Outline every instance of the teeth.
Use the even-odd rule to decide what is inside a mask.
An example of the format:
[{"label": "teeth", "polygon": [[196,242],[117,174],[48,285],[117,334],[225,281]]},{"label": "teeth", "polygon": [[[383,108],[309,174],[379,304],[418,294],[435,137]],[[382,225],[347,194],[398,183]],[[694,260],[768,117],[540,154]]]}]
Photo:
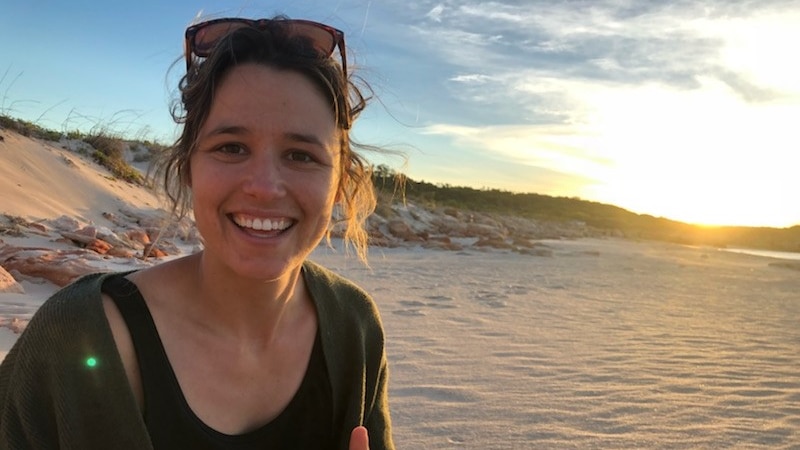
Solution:
[{"label": "teeth", "polygon": [[273,220],[266,218],[262,219],[256,218],[244,217],[236,214],[233,218],[235,223],[241,227],[247,228],[260,231],[267,231],[284,230],[290,226],[291,222],[285,219]]}]

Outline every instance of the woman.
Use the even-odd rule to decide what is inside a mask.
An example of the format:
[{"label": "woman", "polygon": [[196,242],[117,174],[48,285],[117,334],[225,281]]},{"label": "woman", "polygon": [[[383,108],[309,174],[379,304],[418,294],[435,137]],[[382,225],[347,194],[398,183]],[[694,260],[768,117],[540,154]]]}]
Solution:
[{"label": "woman", "polygon": [[[393,448],[387,398],[387,369],[381,323],[374,303],[361,289],[306,259],[329,230],[333,207],[338,204],[346,217],[346,237],[364,259],[367,241],[362,222],[375,206],[370,177],[364,161],[351,150],[348,132],[366,102],[347,76],[344,37],[339,30],[314,22],[278,18],[261,20],[221,19],[195,25],[186,30],[187,73],[181,82],[182,134],[163,165],[164,185],[176,211],[183,213],[190,204],[205,246],[202,252],[136,272],[87,276],[56,294],[43,305],[0,367],[0,441],[10,448],[254,449],[259,448]],[[331,56],[338,46],[341,65]]]}]

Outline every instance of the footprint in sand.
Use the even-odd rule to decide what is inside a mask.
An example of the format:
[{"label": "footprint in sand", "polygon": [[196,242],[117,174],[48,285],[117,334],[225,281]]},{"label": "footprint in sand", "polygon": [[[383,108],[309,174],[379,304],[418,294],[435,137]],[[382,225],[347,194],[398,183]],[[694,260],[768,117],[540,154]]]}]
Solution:
[{"label": "footprint in sand", "polygon": [[507,306],[507,302],[505,301],[508,297],[508,295],[492,291],[482,290],[478,290],[473,297],[475,300],[484,305],[493,308],[503,308]]},{"label": "footprint in sand", "polygon": [[455,299],[453,297],[438,295],[434,295],[432,296],[427,296],[424,298],[431,301],[409,300],[402,300],[398,303],[405,308],[392,311],[396,314],[408,316],[422,316],[426,315],[424,308],[445,309],[455,308],[456,306],[450,303]]},{"label": "footprint in sand", "polygon": [[433,295],[431,296],[426,296],[425,299],[430,300],[426,305],[433,308],[442,309],[449,309],[457,307],[452,303],[455,299],[454,297],[442,295]]},{"label": "footprint in sand", "polygon": [[525,295],[529,293],[529,289],[527,286],[517,285],[508,285],[506,288],[506,294],[511,295]]},{"label": "footprint in sand", "polygon": [[407,316],[424,316],[427,314],[419,309],[414,308],[410,308],[408,309],[402,309],[394,310],[393,313],[398,315]]}]

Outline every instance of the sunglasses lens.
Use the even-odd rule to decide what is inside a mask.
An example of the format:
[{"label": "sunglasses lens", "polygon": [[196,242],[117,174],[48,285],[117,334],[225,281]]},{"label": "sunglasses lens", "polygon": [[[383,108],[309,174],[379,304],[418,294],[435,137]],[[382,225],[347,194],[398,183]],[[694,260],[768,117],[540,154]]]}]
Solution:
[{"label": "sunglasses lens", "polygon": [[289,21],[283,26],[287,28],[287,32],[290,36],[302,39],[316,51],[320,57],[327,57],[332,54],[337,42],[334,37],[334,31],[323,27],[319,25],[302,22],[293,22]]},{"label": "sunglasses lens", "polygon": [[[320,24],[286,20],[272,23],[283,28],[286,33],[290,36],[304,40],[320,57],[327,57],[331,55],[337,44],[336,31]],[[233,21],[220,21],[218,22],[210,22],[199,27],[193,37],[191,42],[192,52],[199,57],[205,57],[209,56],[216,43],[234,30],[249,26],[258,26],[257,22]]]},{"label": "sunglasses lens", "polygon": [[224,21],[220,22],[209,23],[197,29],[192,42],[192,49],[195,55],[202,57],[207,57],[211,52],[218,41],[234,30],[248,26],[246,23],[237,21]]}]

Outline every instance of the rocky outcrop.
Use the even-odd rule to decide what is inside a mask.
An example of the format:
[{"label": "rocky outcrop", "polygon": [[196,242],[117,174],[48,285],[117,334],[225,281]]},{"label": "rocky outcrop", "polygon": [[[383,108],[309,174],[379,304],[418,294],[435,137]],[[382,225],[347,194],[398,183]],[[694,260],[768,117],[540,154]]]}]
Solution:
[{"label": "rocky outcrop", "polygon": [[18,283],[16,279],[1,266],[0,267],[0,293],[13,293],[24,294],[25,292],[23,286]]},{"label": "rocky outcrop", "polygon": [[95,257],[87,250],[55,250],[43,248],[34,248],[6,246],[0,249],[0,265],[9,272],[18,273],[27,277],[44,279],[58,286],[65,286],[81,276],[94,272],[98,272],[99,268],[88,263]]},{"label": "rocky outcrop", "polygon": [[425,248],[429,248],[458,251],[469,247],[481,250],[492,249],[499,249],[537,256],[552,256],[552,251],[542,247],[538,240],[590,237],[602,235],[598,230],[594,230],[580,222],[553,223],[521,218],[462,211],[452,208],[433,209],[421,207],[412,203],[405,203],[382,208],[383,216],[373,215],[368,220],[368,228],[371,245],[389,247],[408,245],[420,245]]},{"label": "rocky outcrop", "polygon": [[[48,237],[61,244],[59,249],[15,247],[0,243],[0,264],[11,277],[0,289],[21,289],[15,278],[43,279],[62,286],[85,274],[101,270],[107,260],[116,258],[154,261],[183,253],[181,246],[198,252],[203,243],[192,220],[168,221],[166,212],[150,210],[136,210],[128,208],[102,214],[109,226],[83,223],[75,218],[63,216],[50,220],[31,222],[18,217],[0,216],[0,233],[12,236],[31,236]],[[385,247],[415,246],[446,251],[459,251],[470,248],[481,251],[494,250],[511,251],[527,255],[543,257],[552,256],[552,251],[539,240],[597,236],[598,232],[580,222],[562,223],[551,223],[512,217],[462,211],[452,208],[425,208],[409,202],[381,208],[381,214],[374,214],[368,218],[366,225],[371,245]],[[341,223],[333,226],[332,235],[339,238],[342,234]]]},{"label": "rocky outcrop", "polygon": [[106,213],[102,216],[109,221],[110,227],[93,224],[86,224],[75,218],[64,216],[49,220],[30,222],[21,217],[0,216],[0,235],[19,237],[45,237],[55,244],[50,248],[12,246],[0,241],[0,267],[4,268],[3,272],[11,274],[7,284],[0,280],[0,289],[22,289],[11,284],[11,280],[23,278],[32,280],[43,279],[60,286],[64,286],[82,275],[103,270],[109,260],[122,259],[124,264],[132,259],[151,260],[183,254],[181,248],[175,241],[192,249],[200,247],[201,242],[193,224],[189,219],[167,222],[163,211],[137,211],[128,208],[118,214]]}]

